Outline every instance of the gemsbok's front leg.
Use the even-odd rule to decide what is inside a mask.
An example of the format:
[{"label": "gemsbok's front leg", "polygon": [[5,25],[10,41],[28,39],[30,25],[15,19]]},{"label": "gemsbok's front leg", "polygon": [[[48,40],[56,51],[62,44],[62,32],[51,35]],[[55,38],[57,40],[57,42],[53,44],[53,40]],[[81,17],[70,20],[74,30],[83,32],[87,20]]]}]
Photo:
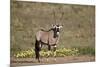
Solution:
[{"label": "gemsbok's front leg", "polygon": [[54,53],[53,51],[54,55],[54,59],[56,62],[56,50],[57,46],[55,45],[53,48]]},{"label": "gemsbok's front leg", "polygon": [[48,59],[50,55],[49,56],[50,49],[51,51],[51,47],[48,43],[48,51],[49,49],[48,54],[47,61],[48,63]]},{"label": "gemsbok's front leg", "polygon": [[55,45],[53,48],[54,51],[56,51],[57,46]]},{"label": "gemsbok's front leg", "polygon": [[51,50],[51,46],[49,44],[48,46],[48,50],[50,51]]}]

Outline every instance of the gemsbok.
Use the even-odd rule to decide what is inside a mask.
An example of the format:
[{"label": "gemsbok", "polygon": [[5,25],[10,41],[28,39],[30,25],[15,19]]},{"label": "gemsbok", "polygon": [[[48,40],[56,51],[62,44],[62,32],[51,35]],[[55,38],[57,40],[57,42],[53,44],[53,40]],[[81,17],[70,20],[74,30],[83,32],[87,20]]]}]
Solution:
[{"label": "gemsbok", "polygon": [[[51,46],[55,47],[54,48],[54,52],[56,49],[57,45],[59,41],[60,34],[60,30],[62,27],[62,25],[56,24],[57,22],[55,18],[55,13],[53,10],[54,15],[55,25],[52,25],[50,29],[47,31],[46,31],[42,29],[37,32],[35,36],[35,41],[36,39],[35,46],[35,50],[36,60],[37,58],[40,63],[39,56],[40,58],[40,53],[39,52],[41,51],[42,45],[47,45],[48,46],[48,50],[51,50]],[[64,12],[62,12],[61,15],[60,22],[64,14]],[[60,9],[61,11],[63,10],[61,9]]]},{"label": "gemsbok", "polygon": [[37,32],[35,38],[36,38],[35,47],[36,60],[37,58],[40,63],[39,56],[40,58],[40,54],[39,53],[42,47],[42,45],[47,45],[48,46],[48,50],[51,50],[51,46],[55,47],[54,48],[54,52],[55,51],[58,43],[59,42],[60,30],[62,27],[62,25],[52,25],[52,28],[47,31],[46,31],[42,29]]}]

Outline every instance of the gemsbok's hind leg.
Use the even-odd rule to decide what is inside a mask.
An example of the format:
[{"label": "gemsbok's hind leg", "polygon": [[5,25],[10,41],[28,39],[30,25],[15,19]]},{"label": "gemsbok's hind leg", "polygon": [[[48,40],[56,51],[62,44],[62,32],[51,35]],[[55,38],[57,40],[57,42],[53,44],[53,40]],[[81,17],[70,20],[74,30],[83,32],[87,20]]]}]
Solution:
[{"label": "gemsbok's hind leg", "polygon": [[39,46],[40,42],[36,40],[35,45],[35,53],[36,57],[35,57],[38,61],[39,63],[40,61],[39,56],[40,58],[40,52],[39,54],[40,50],[40,47]]},{"label": "gemsbok's hind leg", "polygon": [[39,50],[35,49],[35,53],[36,57],[35,57],[38,61],[39,63],[40,61],[39,56],[40,56],[39,52],[41,52]]}]

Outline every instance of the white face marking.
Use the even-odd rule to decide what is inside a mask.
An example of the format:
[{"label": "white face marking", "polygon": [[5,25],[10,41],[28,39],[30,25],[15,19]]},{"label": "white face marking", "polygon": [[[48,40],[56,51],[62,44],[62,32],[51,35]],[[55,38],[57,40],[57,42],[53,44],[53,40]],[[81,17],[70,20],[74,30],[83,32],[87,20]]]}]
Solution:
[{"label": "white face marking", "polygon": [[56,25],[56,28],[60,28],[59,29],[63,27],[61,26],[57,27]]},{"label": "white face marking", "polygon": [[53,47],[58,47],[56,45]]},{"label": "white face marking", "polygon": [[60,29],[60,27],[56,27],[58,26],[55,27]]},{"label": "white face marking", "polygon": [[63,27],[61,26],[57,27],[57,25],[52,25],[53,28],[59,28],[59,29]]},{"label": "white face marking", "polygon": [[41,47],[41,44],[38,46]]},{"label": "white face marking", "polygon": [[57,35],[59,35],[59,32],[57,32]]}]

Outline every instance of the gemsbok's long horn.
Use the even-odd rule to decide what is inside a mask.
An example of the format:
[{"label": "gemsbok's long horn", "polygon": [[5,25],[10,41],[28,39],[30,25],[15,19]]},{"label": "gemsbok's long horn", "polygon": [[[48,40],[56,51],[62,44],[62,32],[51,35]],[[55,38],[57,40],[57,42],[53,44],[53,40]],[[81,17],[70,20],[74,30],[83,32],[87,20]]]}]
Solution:
[{"label": "gemsbok's long horn", "polygon": [[54,17],[53,15],[54,19],[54,23],[56,26],[56,21],[57,23],[56,18],[56,17],[54,9],[53,8],[53,13]]}]

